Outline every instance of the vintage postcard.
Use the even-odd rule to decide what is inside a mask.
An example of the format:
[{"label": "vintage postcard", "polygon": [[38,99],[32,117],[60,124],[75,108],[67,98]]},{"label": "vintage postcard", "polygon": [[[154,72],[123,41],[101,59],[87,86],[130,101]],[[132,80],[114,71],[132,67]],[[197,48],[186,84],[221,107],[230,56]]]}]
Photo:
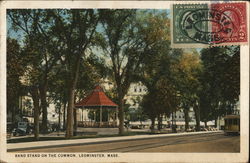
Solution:
[{"label": "vintage postcard", "polygon": [[0,9],[0,67],[0,131],[1,135],[0,148],[0,162],[192,162],[248,162],[249,158],[249,15],[249,2],[245,1],[144,1],[32,1],[0,1]]}]

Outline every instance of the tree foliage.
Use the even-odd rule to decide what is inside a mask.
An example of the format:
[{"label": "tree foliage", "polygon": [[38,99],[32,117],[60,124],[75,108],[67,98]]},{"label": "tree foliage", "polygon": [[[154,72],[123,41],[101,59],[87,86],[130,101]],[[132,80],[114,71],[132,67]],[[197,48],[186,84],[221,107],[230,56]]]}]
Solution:
[{"label": "tree foliage", "polygon": [[[143,62],[142,66],[142,70],[140,74],[139,78],[142,82],[147,88],[148,92],[144,97],[142,103],[143,108],[145,113],[149,116],[152,122],[152,127],[154,127],[154,122],[156,117],[158,120],[158,124],[160,124],[162,120],[162,116],[164,115],[168,116],[178,108],[179,102],[177,95],[177,89],[175,85],[175,76],[172,67],[178,60],[178,57],[182,54],[182,50],[174,50],[170,48],[169,27],[169,20],[166,14],[162,13],[150,14],[148,17],[149,24],[147,30],[147,38],[150,38],[150,40],[155,40],[150,55],[146,56]],[[162,126],[157,126],[159,130]]]},{"label": "tree foliage", "polygon": [[[177,64],[173,65],[173,67],[172,68],[175,74],[176,84],[175,82],[177,89],[178,87],[178,92],[180,96],[179,98],[181,99],[180,104],[184,111],[185,119],[185,129],[187,130],[189,126],[189,109],[192,107],[197,115],[199,111],[194,109],[198,107],[199,106],[195,106],[199,104],[199,93],[201,89],[200,80],[199,82],[200,75],[202,71],[202,67],[199,54],[195,51],[184,51],[183,55],[181,55]],[[200,120],[198,119],[199,115],[198,115],[196,120],[198,124],[197,128],[199,128],[199,122]]]},{"label": "tree foliage", "polygon": [[202,86],[202,91],[200,96],[201,98],[201,106],[202,112],[201,116],[204,121],[207,121],[213,119],[217,119],[218,116],[222,116],[226,114],[232,114],[235,106],[239,99],[240,91],[240,46],[232,46],[230,47],[216,47],[209,49],[203,49],[201,52],[201,57],[204,68],[204,72],[203,72],[201,80]]},{"label": "tree foliage", "polygon": [[[146,56],[152,53],[152,47],[157,41],[156,37],[158,36],[162,37],[161,30],[154,32],[150,31],[149,22],[145,21],[145,17],[141,16],[143,13],[150,17],[150,15],[142,11],[132,10],[100,10],[101,19],[103,30],[100,32],[101,36],[99,40],[100,45],[105,55],[109,57],[111,63],[112,77],[115,83],[117,89],[116,93],[117,93],[119,109],[119,133],[123,135],[124,129],[123,130],[124,120],[124,97],[126,94],[130,85],[135,79],[136,74],[140,72],[140,67],[142,62]],[[147,33],[152,33],[148,36]],[[137,16],[139,15],[142,17]]]},{"label": "tree foliage", "polygon": [[15,116],[19,114],[20,114],[18,106],[19,96],[23,94],[24,94],[24,88],[21,83],[20,80],[21,76],[24,74],[25,70],[25,60],[20,56],[22,55],[21,48],[17,40],[9,38],[7,38],[7,86],[7,112],[11,113],[13,119],[10,121],[15,122],[16,122]]},{"label": "tree foliage", "polygon": [[144,113],[153,121],[157,118],[160,124],[163,116],[169,116],[182,107],[185,112],[186,125],[188,122],[188,111],[192,107],[196,114],[197,129],[199,125],[200,118],[206,122],[228,113],[232,113],[236,103],[239,99],[240,89],[240,46],[224,47],[216,47],[208,49],[203,49],[199,52],[195,50],[170,49],[170,21],[166,12],[161,10],[95,9],[25,9],[12,9],[7,11],[8,29],[7,50],[7,111],[17,115],[19,97],[28,93],[32,96],[35,113],[36,138],[39,139],[39,115],[42,114],[42,130],[47,131],[47,109],[50,102],[56,104],[58,114],[62,114],[63,107],[64,125],[67,124],[66,137],[70,139],[73,135],[73,118],[74,104],[86,95],[96,85],[108,80],[114,83],[114,88],[108,93],[119,106],[119,133],[123,135],[124,113],[129,111],[124,99],[132,82],[142,82],[147,88],[147,93],[143,98],[140,108],[135,114],[140,119],[145,119]]}]

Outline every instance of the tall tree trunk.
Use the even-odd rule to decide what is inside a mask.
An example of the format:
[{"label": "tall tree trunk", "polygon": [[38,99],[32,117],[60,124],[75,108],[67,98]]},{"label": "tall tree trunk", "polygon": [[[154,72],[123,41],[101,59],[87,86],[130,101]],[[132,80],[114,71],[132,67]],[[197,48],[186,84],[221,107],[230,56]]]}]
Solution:
[{"label": "tall tree trunk", "polygon": [[[84,53],[91,41],[95,31],[96,31],[97,24],[99,21],[99,19],[94,22],[90,22],[95,24],[91,30],[89,37],[88,38],[84,37],[88,27],[84,28],[82,24],[81,23],[82,19],[80,15],[80,12],[76,10],[72,13],[75,20],[72,22],[77,24],[75,26],[79,25],[78,26],[79,32],[79,41],[77,51],[78,54],[70,54],[75,50],[69,49],[74,46],[74,47],[77,45],[71,45],[72,42],[69,40],[68,48],[69,55],[75,55],[76,58],[70,59],[68,63],[68,67],[70,71],[69,85],[68,90],[69,88],[68,95],[68,104],[67,111],[66,138],[71,138],[73,135],[73,114],[75,95],[75,90],[78,79],[79,74],[79,70],[82,56],[84,56]],[[93,18],[91,14],[89,16]],[[88,12],[86,15],[88,16]],[[80,22],[78,23],[75,22]]]},{"label": "tall tree trunk", "polygon": [[188,107],[184,107],[184,111],[185,123],[185,131],[187,131],[189,127],[189,111]]},{"label": "tall tree trunk", "polygon": [[216,115],[214,119],[215,119],[215,128],[217,128],[217,121],[218,117]]},{"label": "tall tree trunk", "polygon": [[78,135],[77,134],[77,111],[74,107],[73,111],[74,115],[74,136]]},{"label": "tall tree trunk", "polygon": [[74,88],[70,88],[69,91],[69,95],[67,111],[67,117],[66,132],[66,138],[71,138],[73,135],[73,116],[74,100]]},{"label": "tall tree trunk", "polygon": [[194,107],[195,116],[196,122],[196,131],[200,131],[200,110],[199,106],[195,104]]},{"label": "tall tree trunk", "polygon": [[67,125],[66,132],[66,138],[71,138],[73,135],[74,122],[74,118],[73,111],[75,103],[75,90],[79,74],[80,60],[81,56],[80,53],[76,59],[75,66],[74,64],[71,70],[71,77],[69,83],[70,84],[68,88],[69,88],[68,100],[67,115],[67,122],[66,127]]},{"label": "tall tree trunk", "polygon": [[63,114],[63,130],[67,129],[66,128],[66,107],[67,103],[65,99],[64,103]]},{"label": "tall tree trunk", "polygon": [[[14,127],[14,126],[17,122],[16,118],[17,112],[17,108],[21,109],[19,110],[22,111],[22,103],[19,107],[19,103],[18,105],[13,105],[12,107],[12,104],[7,100],[8,109],[10,110],[6,110],[11,114],[11,120],[12,124],[11,131]],[[18,98],[13,99],[19,102],[22,101]]]},{"label": "tall tree trunk", "polygon": [[40,93],[41,102],[42,114],[42,123],[41,130],[42,128],[42,133],[47,133],[48,131],[47,120],[48,122],[47,115],[48,115],[47,108],[47,98],[46,100],[47,94],[46,96],[47,92],[47,83],[45,80],[44,84],[39,87]]},{"label": "tall tree trunk", "polygon": [[58,124],[58,131],[60,131],[61,127],[61,109],[60,107],[60,111],[59,109],[60,113],[59,111]]},{"label": "tall tree trunk", "polygon": [[34,109],[34,136],[36,140],[39,140],[39,116],[40,112],[39,103],[39,97],[38,88],[34,87],[33,89],[32,87],[31,93],[33,101]]},{"label": "tall tree trunk", "polygon": [[155,117],[151,117],[150,120],[151,118],[151,132],[154,132],[155,126]]},{"label": "tall tree trunk", "polygon": [[174,132],[174,112],[172,112],[171,117],[172,115],[172,120],[171,118],[172,123],[171,128],[172,126],[172,132]]},{"label": "tall tree trunk", "polygon": [[205,128],[207,128],[207,120],[204,121],[205,125]]},{"label": "tall tree trunk", "polygon": [[62,104],[61,106],[62,102],[61,104],[62,101],[60,101],[59,113],[58,118],[58,131],[60,131],[61,127],[61,110]]},{"label": "tall tree trunk", "polygon": [[[20,97],[16,96],[13,101],[13,103],[8,101],[7,99],[7,106],[8,104],[7,110],[8,108],[7,112],[11,114],[12,130],[13,128],[13,127],[17,122],[16,117],[18,114],[18,110],[19,108],[21,112],[22,110],[22,103],[21,105],[22,99],[19,99],[23,96]],[[8,96],[7,97],[8,99]],[[17,102],[14,102],[15,101]]]},{"label": "tall tree trunk", "polygon": [[122,95],[119,93],[118,98],[119,98],[119,102],[118,106],[119,108],[118,112],[119,124],[119,135],[122,135],[124,132],[124,112],[123,103],[124,103]]},{"label": "tall tree trunk", "polygon": [[161,130],[162,126],[162,116],[160,115],[158,115],[158,125],[157,125],[159,132]]}]

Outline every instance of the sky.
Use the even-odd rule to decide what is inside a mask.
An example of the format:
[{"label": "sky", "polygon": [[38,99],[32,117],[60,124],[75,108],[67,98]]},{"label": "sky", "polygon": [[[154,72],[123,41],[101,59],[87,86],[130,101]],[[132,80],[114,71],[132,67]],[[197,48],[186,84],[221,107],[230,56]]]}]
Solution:
[{"label": "sky", "polygon": [[[17,39],[18,41],[21,45],[22,47],[23,42],[22,42],[24,38],[24,32],[20,30],[16,31],[14,31],[11,27],[11,22],[9,18],[8,17],[7,15],[7,36],[11,38]],[[157,14],[157,12],[161,13],[164,12],[162,13],[166,12],[168,18],[170,18],[170,9],[159,9],[155,10],[156,12]],[[100,26],[99,25],[97,30],[100,31],[102,30]],[[199,48],[195,49],[199,52],[201,51],[201,48]],[[154,10],[146,9],[139,9],[142,10],[147,10],[152,11]],[[188,49],[187,51],[189,51]]]},{"label": "sky", "polygon": [[[7,24],[6,22],[7,26],[7,36],[11,38],[14,38],[20,40],[20,38],[23,38],[24,33],[21,31],[20,30],[16,32],[11,29],[11,23],[9,18],[8,17],[7,15]],[[168,9],[162,10],[164,9],[157,9],[156,11],[162,12],[166,12],[169,18],[170,18],[170,10]],[[147,9],[140,9],[143,10],[147,10]],[[148,9],[148,11],[149,10],[151,9]]]}]

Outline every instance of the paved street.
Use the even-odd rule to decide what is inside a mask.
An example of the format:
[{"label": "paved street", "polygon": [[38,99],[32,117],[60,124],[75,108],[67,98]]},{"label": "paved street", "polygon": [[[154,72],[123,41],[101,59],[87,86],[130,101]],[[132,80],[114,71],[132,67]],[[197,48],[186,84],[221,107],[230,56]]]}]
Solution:
[{"label": "paved street", "polygon": [[191,135],[187,135],[168,137],[160,137],[156,138],[131,140],[126,140],[115,142],[98,143],[94,144],[78,145],[62,147],[42,148],[41,149],[23,150],[18,152],[240,152],[240,136],[226,136],[222,133],[210,133],[208,134]]}]

